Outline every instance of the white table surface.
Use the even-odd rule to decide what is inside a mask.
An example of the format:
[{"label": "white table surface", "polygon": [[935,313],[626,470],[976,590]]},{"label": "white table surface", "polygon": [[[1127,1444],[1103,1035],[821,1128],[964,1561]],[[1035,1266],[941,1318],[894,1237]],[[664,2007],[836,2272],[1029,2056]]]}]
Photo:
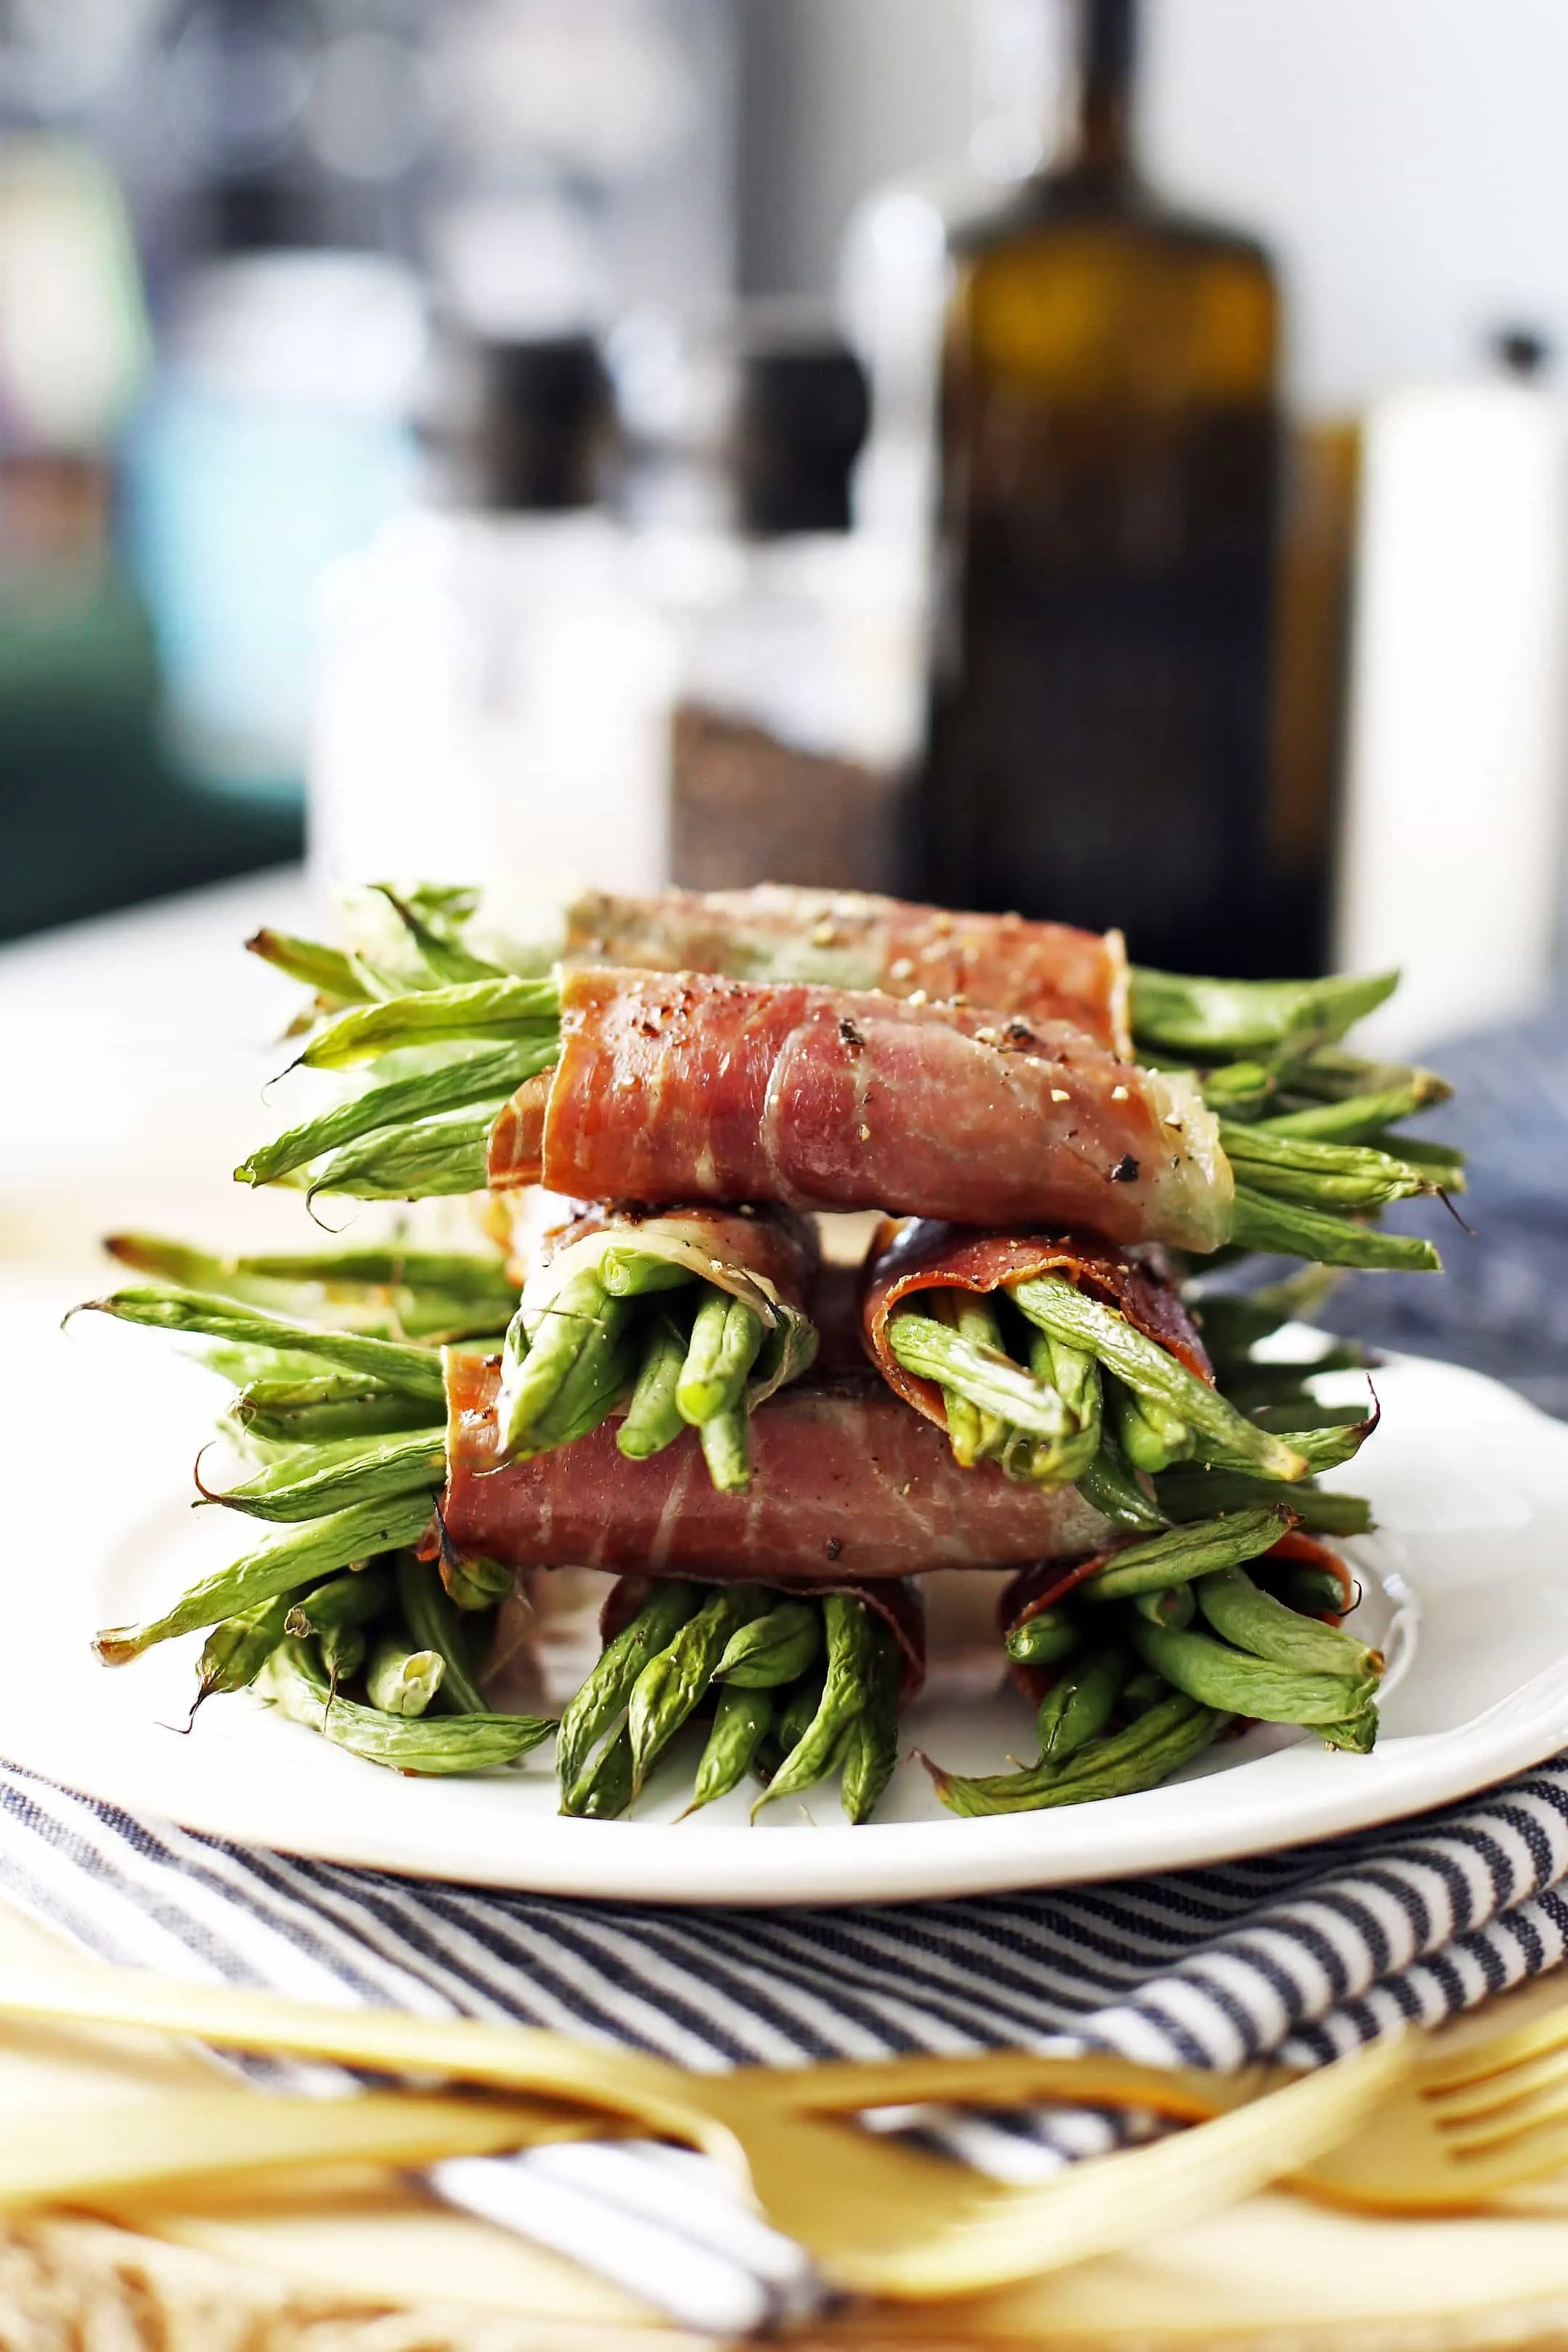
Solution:
[{"label": "white table surface", "polygon": [[0,1124],[0,1266],[7,1279],[95,1280],[103,1265],[96,1244],[110,1227],[143,1228],[220,1245],[265,1246],[268,1231],[299,1234],[299,1203],[252,1192],[233,1183],[234,1164],[279,1124],[261,1090],[289,1057],[279,1039],[299,1001],[299,988],[244,950],[243,940],[263,922],[296,928],[307,921],[302,876],[284,868],[0,948],[0,1067],[5,1074]]}]

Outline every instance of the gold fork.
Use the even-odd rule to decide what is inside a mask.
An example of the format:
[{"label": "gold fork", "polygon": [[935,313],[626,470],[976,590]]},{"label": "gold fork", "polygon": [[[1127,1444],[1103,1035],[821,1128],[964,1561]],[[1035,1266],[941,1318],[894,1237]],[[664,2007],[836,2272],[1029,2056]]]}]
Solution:
[{"label": "gold fork", "polygon": [[[324,2104],[331,2157],[354,2155],[353,2114],[365,2109],[365,2155],[402,2162],[588,2134],[653,2134],[706,2149],[748,2184],[767,2217],[810,2251],[827,2277],[845,2288],[915,2298],[973,2292],[1114,2249],[1145,2230],[1175,2227],[1247,2194],[1341,2139],[1410,2066],[1412,2049],[1388,2042],[1314,2074],[1293,2078],[1266,2071],[1211,2083],[1205,2128],[1074,2169],[1041,2187],[1018,2190],[841,2119],[863,2104],[931,2095],[951,2095],[929,2065],[970,2068],[966,2060],[802,2070],[750,2069],[711,2077],[530,2030],[307,2006],[226,1988],[174,1984],[130,1971],[71,1969],[0,1972],[0,2013],[82,2023],[146,2026],[232,2046],[331,2058],[380,2071],[430,2074],[535,2095],[510,2112],[454,2113],[450,2149],[418,2109],[437,2104],[414,2095],[400,2153],[395,2095]],[[132,2157],[77,2111],[74,2174],[58,2118],[46,2119],[38,2195],[88,2201],[132,2179],[142,2194],[153,2181],[220,2170],[236,2181],[266,2167],[316,2160],[324,2153],[309,2102],[279,2102],[261,2147],[256,2093],[203,2094],[201,2116],[177,2099],[140,2108],[144,2126]],[[1109,2063],[1021,2056],[1014,2063],[1013,2096],[1023,2096],[1020,2065],[1040,2096],[1081,2096],[1090,2077],[1101,2095],[1194,2113],[1198,2081]],[[7,2119],[12,2200],[26,2196],[25,2117]]]},{"label": "gold fork", "polygon": [[[382,2071],[427,2073],[535,2095],[528,2105],[481,2116],[458,2104],[444,2145],[434,2116],[409,2118],[400,2156],[395,2102],[372,2097],[331,2109],[334,2149],[352,2154],[355,2109],[363,2112],[364,2153],[409,2163],[467,2148],[642,2131],[702,2147],[748,2180],[764,2210],[840,2281],[891,2294],[954,2293],[1038,2271],[1125,2242],[1131,2202],[1140,2228],[1205,2210],[1276,2177],[1331,2201],[1377,2211],[1466,2210],[1568,2163],[1568,2005],[1478,2045],[1417,2054],[1415,2043],[1392,2044],[1304,2078],[1266,2067],[1234,2075],[1149,2068],[1104,2055],[1062,2058],[1024,2052],[912,2057],[703,2076],[548,2033],[376,2011],[316,2009],[231,1989],[171,1984],[131,1971],[0,1972],[0,2013],[148,2026],[234,2046],[328,2057]],[[1209,2128],[1081,2168],[1039,2189],[1010,2190],[943,2160],[834,2120],[874,2107],[930,2102],[1010,2107],[1046,2099],[1143,2107]],[[255,2146],[255,2096],[238,2093],[231,2162],[242,2165]],[[319,2152],[316,2103],[299,2102],[297,2157]],[[281,2115],[272,2126],[281,2163],[289,2155]],[[101,2153],[83,2149],[84,2186]]]}]

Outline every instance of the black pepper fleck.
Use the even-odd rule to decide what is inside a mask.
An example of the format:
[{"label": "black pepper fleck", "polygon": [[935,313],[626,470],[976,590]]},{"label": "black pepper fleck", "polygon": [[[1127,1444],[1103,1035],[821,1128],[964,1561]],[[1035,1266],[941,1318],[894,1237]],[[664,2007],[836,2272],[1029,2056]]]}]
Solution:
[{"label": "black pepper fleck", "polygon": [[1118,1182],[1132,1182],[1138,1180],[1140,1173],[1140,1162],[1131,1153],[1124,1153],[1110,1171],[1110,1181]]},{"label": "black pepper fleck", "polygon": [[831,1561],[835,1561],[840,1557],[843,1548],[842,1540],[835,1537],[826,1539],[824,1547],[826,1557]]},{"label": "black pepper fleck", "polygon": [[838,1034],[842,1044],[853,1050],[859,1051],[863,1045],[863,1040],[853,1021],[847,1017],[840,1017],[838,1024]]}]

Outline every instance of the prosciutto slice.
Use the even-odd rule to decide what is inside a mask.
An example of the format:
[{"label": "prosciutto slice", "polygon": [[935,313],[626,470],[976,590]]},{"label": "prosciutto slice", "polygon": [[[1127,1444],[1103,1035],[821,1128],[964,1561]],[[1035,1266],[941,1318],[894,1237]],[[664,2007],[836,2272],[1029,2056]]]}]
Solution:
[{"label": "prosciutto slice", "polygon": [[693,1431],[648,1461],[630,1462],[616,1452],[614,1423],[522,1463],[499,1463],[495,1430],[498,1360],[447,1353],[448,1484],[441,1510],[447,1539],[462,1553],[488,1555],[519,1569],[569,1566],[708,1580],[847,1586],[948,1568],[995,1567],[1094,1555],[1114,1540],[1110,1525],[1071,1488],[1047,1492],[1008,1482],[994,1465],[960,1470],[943,1436],[868,1372],[826,1379],[813,1374],[783,1389],[751,1418],[752,1484],[743,1494],[714,1490]]},{"label": "prosciutto slice", "polygon": [[907,997],[959,998],[1041,1021],[1064,1020],[1125,1057],[1130,1052],[1127,1021],[1129,978],[1123,938],[1005,915],[963,913],[882,897],[765,885],[748,890],[705,894],[671,890],[644,899],[588,893],[568,908],[565,961],[673,971],[701,971],[766,982],[805,981]]},{"label": "prosciutto slice", "polygon": [[1212,1367],[1194,1323],[1175,1290],[1156,1271],[1122,1251],[1107,1248],[1079,1235],[1011,1232],[976,1233],[952,1224],[916,1219],[899,1225],[888,1223],[878,1234],[867,1262],[861,1302],[866,1348],[890,1388],[924,1415],[945,1428],[945,1409],[939,1386],[900,1365],[889,1341],[888,1326],[894,1310],[924,1290],[954,1288],[986,1294],[1042,1275],[1057,1275],[1120,1312],[1135,1329],[1158,1342],[1199,1377],[1213,1384]]},{"label": "prosciutto slice", "polygon": [[870,1208],[981,1225],[1074,1226],[1124,1244],[1155,1240],[1200,1252],[1218,1247],[1227,1234],[1233,1187],[1215,1119],[1188,1079],[1137,1070],[1068,1025],[801,984],[765,986],[705,975],[575,969],[563,974],[560,1061],[520,1089],[491,1129],[489,1175],[497,1191],[536,1182],[574,1197],[650,1202],[722,1199],[826,1210]]}]

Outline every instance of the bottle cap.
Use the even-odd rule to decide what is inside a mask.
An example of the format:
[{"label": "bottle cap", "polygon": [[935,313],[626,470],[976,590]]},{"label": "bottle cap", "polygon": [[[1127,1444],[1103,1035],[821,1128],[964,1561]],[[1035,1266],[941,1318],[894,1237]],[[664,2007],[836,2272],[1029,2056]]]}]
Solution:
[{"label": "bottle cap", "polygon": [[586,332],[575,331],[552,336],[489,340],[479,353],[479,397],[472,474],[480,503],[496,510],[552,511],[594,506],[601,497],[605,455],[615,423],[610,379],[595,339]]},{"label": "bottle cap", "polygon": [[741,530],[755,537],[777,537],[794,533],[847,531],[851,524],[851,477],[869,425],[869,394],[865,371],[847,342],[826,323],[760,326],[742,332],[729,455]]}]

